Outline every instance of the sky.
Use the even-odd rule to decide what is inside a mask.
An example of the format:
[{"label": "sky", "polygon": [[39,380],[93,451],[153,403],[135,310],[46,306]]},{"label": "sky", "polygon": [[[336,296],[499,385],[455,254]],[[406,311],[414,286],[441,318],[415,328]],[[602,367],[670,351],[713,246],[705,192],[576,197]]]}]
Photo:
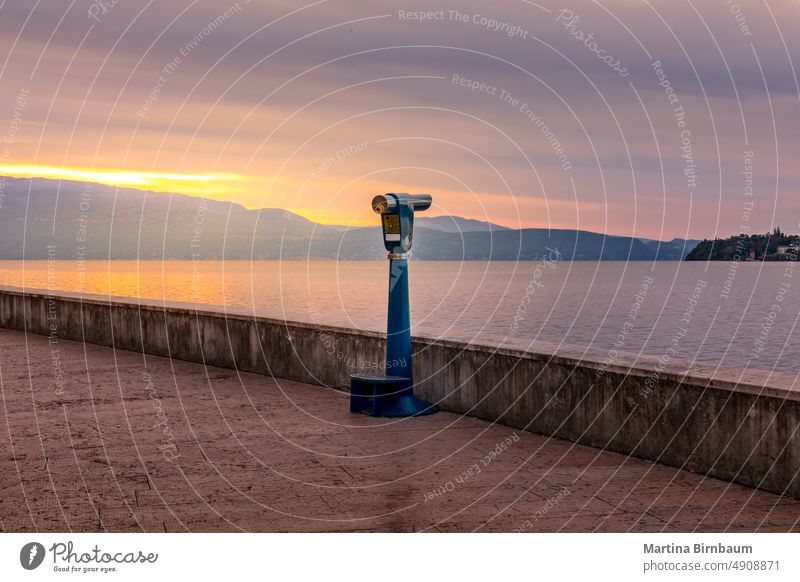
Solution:
[{"label": "sky", "polygon": [[281,207],[325,223],[359,225],[377,222],[368,204],[374,194],[386,192],[427,192],[435,199],[430,215],[452,214],[518,227],[576,228],[612,234],[663,239],[724,237],[738,232],[800,231],[800,166],[795,160],[800,140],[800,92],[795,64],[800,62],[800,2],[792,0],[619,0],[554,2],[525,0],[404,2],[335,0],[311,2],[74,0],[7,0],[0,2],[0,174],[83,180],[234,201],[250,208]]}]

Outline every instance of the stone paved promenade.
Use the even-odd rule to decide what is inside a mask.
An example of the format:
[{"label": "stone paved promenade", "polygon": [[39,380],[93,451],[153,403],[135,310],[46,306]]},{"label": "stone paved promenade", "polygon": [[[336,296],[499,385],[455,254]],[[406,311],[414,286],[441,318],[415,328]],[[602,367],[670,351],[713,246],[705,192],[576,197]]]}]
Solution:
[{"label": "stone paved promenade", "polygon": [[0,418],[0,530],[9,531],[456,531],[800,531],[800,502],[790,499],[663,466],[447,413],[417,419],[387,420],[349,414],[347,395],[320,387],[68,341],[49,344],[46,337],[0,330],[0,379],[2,383],[2,414]]}]

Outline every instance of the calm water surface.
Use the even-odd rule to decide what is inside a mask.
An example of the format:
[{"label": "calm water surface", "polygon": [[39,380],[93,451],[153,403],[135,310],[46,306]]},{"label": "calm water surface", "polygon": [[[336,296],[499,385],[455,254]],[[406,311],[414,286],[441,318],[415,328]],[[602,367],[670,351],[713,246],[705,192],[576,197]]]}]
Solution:
[{"label": "calm water surface", "polygon": [[[800,368],[800,346],[796,329],[800,307],[800,268],[794,263],[729,263],[629,262],[415,262],[411,266],[412,320],[415,334],[526,348],[536,341],[608,352],[612,347],[625,352],[716,364],[797,372]],[[0,285],[168,301],[271,317],[379,331],[385,329],[388,271],[387,262],[327,261],[111,261],[69,262],[25,261],[0,261]]]}]

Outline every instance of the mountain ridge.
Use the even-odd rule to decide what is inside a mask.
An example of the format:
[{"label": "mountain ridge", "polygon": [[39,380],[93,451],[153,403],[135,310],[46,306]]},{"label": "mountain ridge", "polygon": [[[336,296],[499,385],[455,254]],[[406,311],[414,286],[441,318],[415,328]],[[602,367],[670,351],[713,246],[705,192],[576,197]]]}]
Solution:
[{"label": "mountain ridge", "polygon": [[[347,227],[321,224],[279,208],[248,209],[236,203],[185,195],[154,192],[89,183],[33,178],[3,178],[0,193],[0,258],[5,259],[307,259],[378,259],[386,257],[379,226]],[[569,229],[513,228],[456,216],[420,217],[415,227],[414,258],[425,260],[534,260],[550,255],[550,249],[558,249],[562,257],[571,260],[681,260],[695,245],[683,240],[643,242],[637,238]]]}]

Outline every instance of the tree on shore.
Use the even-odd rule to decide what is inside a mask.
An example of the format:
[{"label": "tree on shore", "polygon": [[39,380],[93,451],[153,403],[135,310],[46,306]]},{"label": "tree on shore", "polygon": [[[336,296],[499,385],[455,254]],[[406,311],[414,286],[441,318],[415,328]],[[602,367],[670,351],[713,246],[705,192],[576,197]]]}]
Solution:
[{"label": "tree on shore", "polygon": [[705,239],[689,252],[685,260],[690,261],[698,261],[719,260],[723,261],[738,260],[747,260],[753,253],[755,259],[759,260],[776,255],[779,246],[800,246],[800,237],[796,235],[787,235],[777,227],[770,233],[750,235],[743,233],[724,239],[716,238],[712,240]]}]

